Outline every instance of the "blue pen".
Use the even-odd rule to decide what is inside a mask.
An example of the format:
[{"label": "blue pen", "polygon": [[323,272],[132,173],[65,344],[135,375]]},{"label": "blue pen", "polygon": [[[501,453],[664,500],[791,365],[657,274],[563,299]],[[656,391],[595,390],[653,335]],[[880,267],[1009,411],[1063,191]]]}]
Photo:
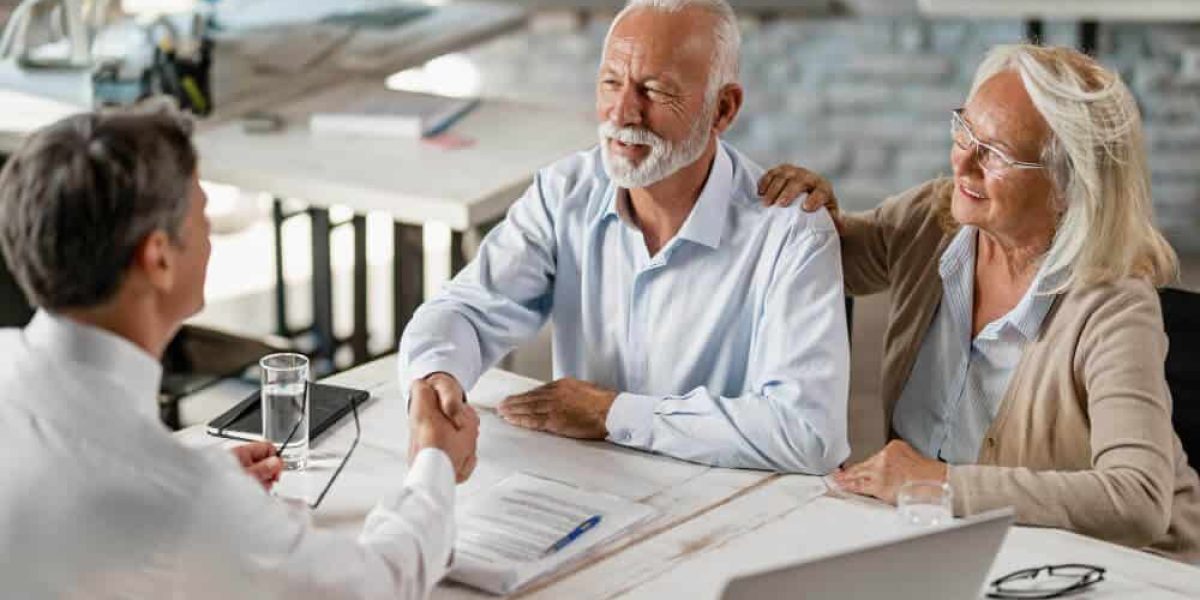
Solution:
[{"label": "blue pen", "polygon": [[597,525],[601,520],[601,515],[594,515],[583,521],[570,532],[547,548],[542,555],[543,558],[562,549],[574,541],[582,535]]}]

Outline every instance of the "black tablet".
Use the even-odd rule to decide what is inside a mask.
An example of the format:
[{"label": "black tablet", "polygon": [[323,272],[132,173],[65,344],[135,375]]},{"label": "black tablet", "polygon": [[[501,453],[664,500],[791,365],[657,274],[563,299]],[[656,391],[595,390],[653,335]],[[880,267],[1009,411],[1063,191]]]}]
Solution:
[{"label": "black tablet", "polygon": [[[360,406],[369,398],[370,394],[366,391],[319,383],[310,383],[309,391],[310,413],[310,440],[315,440],[342,417],[350,412],[352,402]],[[260,440],[262,435],[262,418],[260,392],[256,391],[244,400],[208,423],[207,431],[210,435],[252,441]]]}]

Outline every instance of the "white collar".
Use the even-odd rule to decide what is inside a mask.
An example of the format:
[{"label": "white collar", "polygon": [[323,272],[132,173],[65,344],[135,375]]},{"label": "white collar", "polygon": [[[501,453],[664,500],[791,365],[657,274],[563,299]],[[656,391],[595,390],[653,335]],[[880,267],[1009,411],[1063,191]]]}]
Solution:
[{"label": "white collar", "polygon": [[127,339],[108,331],[83,324],[66,317],[39,310],[23,333],[31,346],[45,350],[53,358],[90,371],[111,381],[129,394],[124,400],[139,414],[157,420],[157,398],[163,370],[159,361]]}]

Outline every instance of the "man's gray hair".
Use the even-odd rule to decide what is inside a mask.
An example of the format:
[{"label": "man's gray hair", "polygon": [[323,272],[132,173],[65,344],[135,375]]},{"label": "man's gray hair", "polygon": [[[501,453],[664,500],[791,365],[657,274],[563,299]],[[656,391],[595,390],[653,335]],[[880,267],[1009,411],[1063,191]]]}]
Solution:
[{"label": "man's gray hair", "polygon": [[88,113],[67,117],[32,134],[0,172],[0,246],[10,269],[32,304],[48,309],[85,308],[102,304],[116,293],[140,243],[154,230],[163,230],[176,242],[188,208],[191,179],[198,161],[191,139],[192,121],[169,104],[157,104],[130,109]]},{"label": "man's gray hair", "polygon": [[614,19],[605,39],[605,48],[612,32],[623,17],[636,10],[651,10],[671,13],[693,8],[704,10],[716,18],[713,66],[709,76],[707,92],[707,100],[714,100],[718,91],[725,85],[738,82],[739,72],[741,38],[739,24],[735,12],[726,0],[630,0]]}]

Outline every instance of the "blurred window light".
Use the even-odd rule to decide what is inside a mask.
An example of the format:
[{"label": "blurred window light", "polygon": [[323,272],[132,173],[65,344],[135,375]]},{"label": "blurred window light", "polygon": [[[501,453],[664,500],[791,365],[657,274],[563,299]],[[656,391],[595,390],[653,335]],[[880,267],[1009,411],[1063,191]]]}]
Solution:
[{"label": "blurred window light", "polygon": [[192,10],[197,4],[196,0],[121,0],[121,6],[124,12],[131,14],[166,14],[184,12]]},{"label": "blurred window light", "polygon": [[388,88],[394,90],[434,94],[452,97],[475,97],[479,95],[482,85],[482,77],[476,64],[464,54],[451,53],[433,59],[422,66],[401,71],[388,77],[386,83]]},{"label": "blurred window light", "polygon": [[208,200],[205,213],[211,218],[227,215],[237,211],[241,192],[237,187],[205,180],[201,180],[200,184],[206,195]]}]

